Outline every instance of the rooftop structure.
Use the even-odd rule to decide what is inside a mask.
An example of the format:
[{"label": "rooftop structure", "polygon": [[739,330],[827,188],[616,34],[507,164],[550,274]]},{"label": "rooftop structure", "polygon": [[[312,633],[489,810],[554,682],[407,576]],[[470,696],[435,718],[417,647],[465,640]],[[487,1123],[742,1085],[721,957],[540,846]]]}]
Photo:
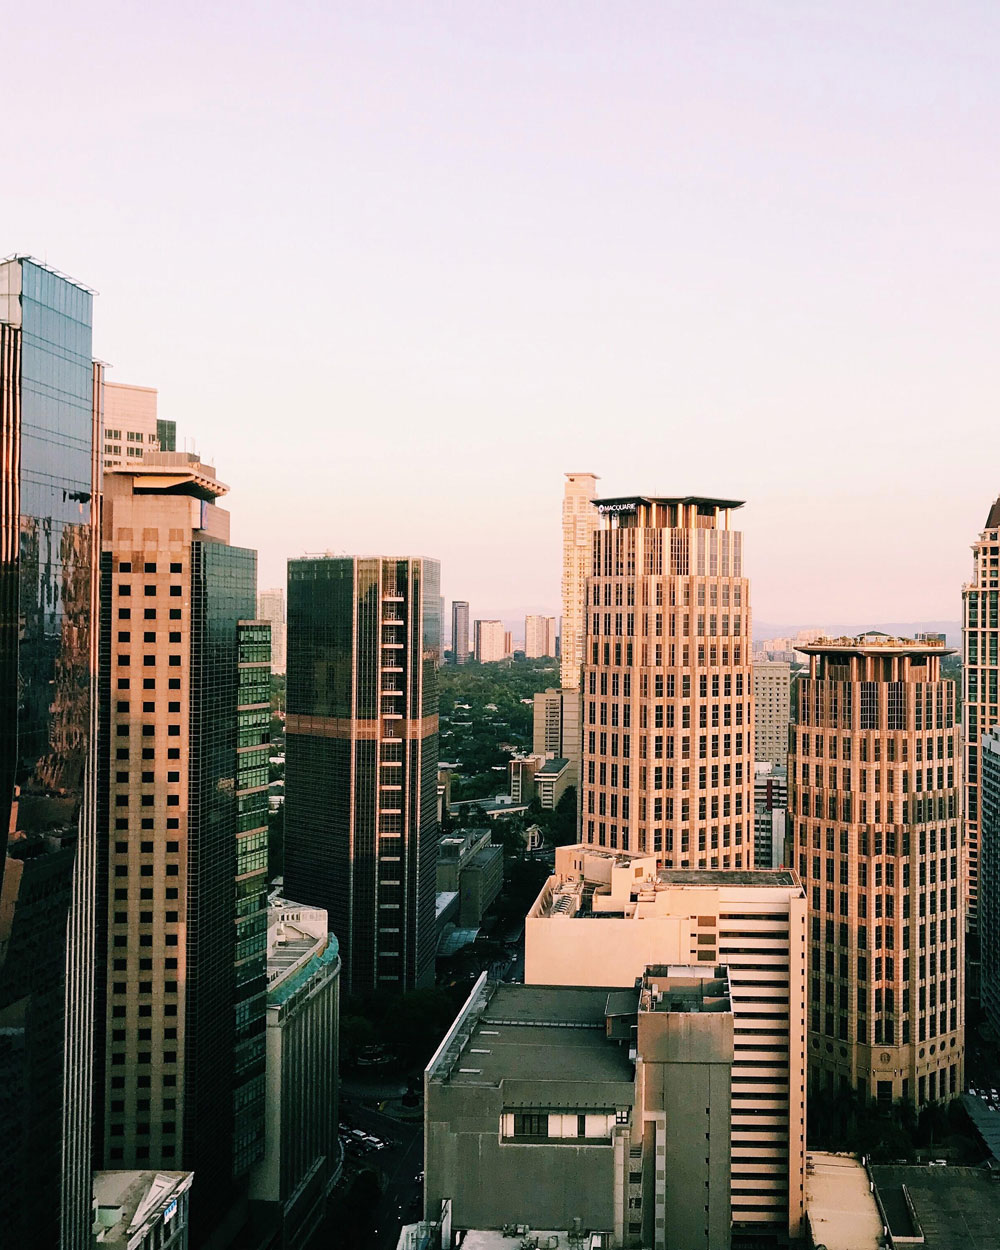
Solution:
[{"label": "rooftop structure", "polygon": [[943,1166],[871,1165],[869,1170],[875,1186],[875,1196],[884,1215],[893,1246],[919,1245],[924,1250],[991,1250],[1000,1244],[1000,1187],[991,1173],[981,1168]]},{"label": "rooftop structure", "polygon": [[880,1250],[884,1244],[882,1219],[872,1194],[866,1171],[855,1155],[809,1152],[807,1156],[806,1179],[806,1217],[812,1246],[825,1246],[827,1250]]},{"label": "rooftop structure", "polygon": [[194,1177],[191,1171],[111,1170],[95,1172],[93,1178],[95,1217],[93,1243],[104,1250],[161,1250],[184,1250],[188,1243],[188,1194]]}]

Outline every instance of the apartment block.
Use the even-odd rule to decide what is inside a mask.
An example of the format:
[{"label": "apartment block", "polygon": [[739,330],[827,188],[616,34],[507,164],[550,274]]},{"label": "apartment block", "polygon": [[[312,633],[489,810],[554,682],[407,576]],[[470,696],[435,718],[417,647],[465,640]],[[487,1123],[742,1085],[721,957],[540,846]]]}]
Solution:
[{"label": "apartment block", "polygon": [[661,868],[655,855],[626,855],[581,845],[556,848],[555,868],[525,920],[525,985],[604,985],[643,975],[648,966],[662,964],[721,967],[728,971],[734,1030],[731,1099],[731,1196],[734,1239],[798,1237],[801,1230],[804,1194],[806,1047],[805,990],[806,964],[806,897],[794,873],[787,871],[707,871]]},{"label": "apartment block", "polygon": [[786,768],[788,748],[788,734],[790,719],[790,666],[787,662],[759,660],[753,661],[753,677],[755,722],[755,760],[769,762],[776,767]]},{"label": "apartment block", "polygon": [[92,359],[93,292],[28,257],[0,262],[0,730],[0,1128],[4,1165],[0,1197],[0,1227],[9,1244],[49,1250],[86,1250],[90,1243],[90,1159],[96,825],[94,806],[96,779],[97,572],[101,486],[100,434],[104,369]]},{"label": "apartment block", "polygon": [[132,466],[106,473],[101,572],[101,788],[98,796],[100,905],[98,913],[97,1155],[106,1169],[182,1168],[196,1173],[191,1202],[194,1238],[201,1244],[230,1235],[242,1217],[247,1173],[263,1150],[268,748],[270,719],[270,627],[256,620],[256,552],[229,545],[229,516],[217,503],[227,488],[193,454],[153,452]]},{"label": "apartment block", "polygon": [[593,535],[599,523],[599,515],[594,505],[598,476],[591,473],[567,473],[562,508],[562,546],[563,560],[562,575],[561,684],[564,689],[580,689],[580,671],[584,661],[585,619],[587,610],[586,585],[592,569]]},{"label": "apartment block", "polygon": [[553,616],[527,615],[525,619],[525,658],[554,657],[556,652],[556,620]]},{"label": "apartment block", "polygon": [[730,1244],[730,1139],[734,1020],[725,968],[698,966],[649,966],[632,984],[600,988],[490,983],[483,976],[425,1072],[425,1214],[429,1219],[446,1205],[453,1230],[509,1229],[523,1223],[533,1229],[602,1230],[604,1246],[688,1250],[727,1250]]},{"label": "apartment block", "polygon": [[964,789],[966,884],[966,920],[969,929],[976,929],[978,906],[980,803],[980,745],[983,736],[998,725],[998,640],[1000,636],[1000,498],[990,508],[984,529],[973,546],[973,573],[971,581],[963,587],[963,639],[962,652],[964,689]]},{"label": "apartment block", "polygon": [[268,622],[271,629],[271,669],[274,674],[283,675],[286,669],[286,642],[287,632],[285,594],[284,588],[278,587],[260,591],[257,598],[257,614],[260,619]]},{"label": "apartment block", "polygon": [[581,832],[584,843],[614,850],[655,854],[661,863],[679,868],[747,868],[753,865],[753,809],[754,717],[749,586],[742,569],[742,535],[730,528],[730,515],[741,502],[700,497],[629,496],[595,501],[602,521],[594,536],[592,572],[588,579],[582,690]]},{"label": "apartment block", "polygon": [[474,624],[474,657],[477,663],[499,662],[508,657],[508,634],[500,620],[476,620]]},{"label": "apartment block", "polygon": [[104,437],[103,462],[105,470],[130,465],[148,453],[160,450],[157,413],[158,393],[156,389],[105,381],[104,393]]},{"label": "apartment block", "polygon": [[810,902],[809,1059],[813,1088],[853,1090],[887,1105],[900,1100],[918,1107],[955,1096],[964,1086],[964,878],[961,848],[961,756],[955,684],[940,674],[945,647],[877,634],[818,641],[801,647],[810,658],[809,676],[801,679],[798,714],[789,757],[789,832],[796,866]]},{"label": "apartment block", "polygon": [[439,618],[439,564],[421,557],[387,556],[326,557],[289,560],[287,665],[285,890],[301,902],[326,909],[339,941],[345,987],[352,993],[370,989],[401,989],[433,983],[437,846],[438,698],[436,631]]}]

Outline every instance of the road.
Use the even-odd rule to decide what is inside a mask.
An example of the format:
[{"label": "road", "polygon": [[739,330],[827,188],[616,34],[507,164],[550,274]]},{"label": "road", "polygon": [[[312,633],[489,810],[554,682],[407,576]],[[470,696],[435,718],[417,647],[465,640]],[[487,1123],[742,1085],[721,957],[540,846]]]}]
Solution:
[{"label": "road", "polygon": [[[379,1173],[383,1193],[370,1221],[373,1231],[369,1244],[375,1250],[395,1250],[403,1223],[412,1223],[422,1218],[422,1186],[414,1179],[423,1169],[423,1121],[401,1122],[350,1099],[341,1097],[341,1120],[394,1144],[383,1150],[358,1156],[352,1151],[348,1153],[343,1184],[349,1184],[351,1175],[367,1167]],[[328,1218],[309,1242],[309,1250],[339,1250],[342,1242],[335,1220]]]}]

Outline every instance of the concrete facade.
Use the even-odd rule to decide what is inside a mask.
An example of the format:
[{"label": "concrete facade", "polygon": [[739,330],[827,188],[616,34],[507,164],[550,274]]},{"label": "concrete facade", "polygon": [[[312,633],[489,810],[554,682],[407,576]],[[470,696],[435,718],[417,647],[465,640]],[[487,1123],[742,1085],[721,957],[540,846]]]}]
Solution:
[{"label": "concrete facade", "polygon": [[104,381],[104,469],[132,466],[137,461],[141,461],[148,453],[160,450],[157,423],[158,391],[152,388],[115,383]]},{"label": "concrete facade", "polygon": [[723,968],[653,966],[629,988],[591,988],[494,984],[482,977],[425,1072],[425,1218],[431,1219],[449,1202],[455,1229],[500,1229],[516,1223],[538,1228],[607,1230],[612,1246],[680,1250],[727,1250],[730,1231],[729,1173],[730,1073],[734,1051],[728,981]]},{"label": "concrete facade", "polygon": [[591,572],[593,535],[599,523],[599,515],[594,505],[598,476],[591,473],[566,473],[562,509],[562,545],[563,561],[561,585],[562,598],[561,649],[561,686],[567,690],[579,690],[581,669],[584,659],[584,648],[586,607],[586,581]]},{"label": "concrete facade", "polygon": [[474,658],[479,663],[488,663],[501,661],[508,657],[507,642],[507,634],[500,620],[476,620],[474,624]]},{"label": "concrete facade", "polygon": [[273,674],[284,675],[286,667],[286,620],[285,589],[280,587],[263,590],[258,593],[257,615],[260,619],[268,621],[271,627],[272,650],[271,655],[271,670]]},{"label": "concrete facade", "polygon": [[191,1172],[134,1170],[130,1171],[96,1171],[93,1177],[93,1195],[94,1215],[92,1242],[94,1250],[187,1250],[189,1242],[189,1192],[194,1178]]},{"label": "concrete facade", "polygon": [[525,648],[524,653],[526,658],[554,657],[556,652],[556,617],[537,615],[526,615],[525,620]]},{"label": "concrete facade", "polygon": [[454,893],[458,895],[458,926],[465,928],[478,928],[483,916],[499,894],[503,884],[503,846],[492,844],[492,831],[488,829],[470,829],[443,837],[440,842],[437,866],[437,893]]},{"label": "concrete facade", "polygon": [[732,1209],[734,1229],[796,1237],[801,1229],[804,1187],[806,1050],[805,987],[806,898],[794,872],[684,870],[659,869],[655,856],[626,856],[579,845],[556,848],[555,870],[525,919],[525,984],[587,985],[641,975],[647,966],[661,963],[726,966],[731,984],[735,1034],[732,1095]]},{"label": "concrete facade", "polygon": [[882,1102],[905,1101],[917,1107],[956,1096],[964,1084],[964,867],[961,852],[961,755],[955,684],[940,675],[945,647],[875,634],[821,641],[801,647],[810,658],[809,676],[801,679],[798,719],[789,756],[789,834],[794,862],[810,900],[810,1075],[815,1087],[851,1089]]},{"label": "concrete facade", "polygon": [[602,521],[594,536],[582,673],[581,840],[613,850],[655,854],[660,863],[677,868],[750,868],[753,864],[752,800],[754,736],[749,585],[742,568],[742,534],[730,528],[730,517],[741,501],[705,498],[631,496],[595,501]]},{"label": "concrete facade", "polygon": [[787,761],[790,714],[790,665],[786,662],[755,659],[753,663],[754,710],[755,720],[755,761],[768,761],[776,767],[786,768]]},{"label": "concrete facade", "polygon": [[467,662],[470,654],[469,641],[469,603],[465,601],[452,601],[452,623],[451,636],[452,664],[463,664]]}]

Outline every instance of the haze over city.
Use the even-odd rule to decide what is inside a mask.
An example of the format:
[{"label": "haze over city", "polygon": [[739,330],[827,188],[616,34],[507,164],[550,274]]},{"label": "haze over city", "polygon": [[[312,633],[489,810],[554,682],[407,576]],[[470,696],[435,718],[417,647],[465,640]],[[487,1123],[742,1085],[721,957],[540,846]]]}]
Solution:
[{"label": "haze over city", "polygon": [[9,244],[100,288],[94,349],[110,361],[109,379],[159,388],[161,410],[233,486],[234,539],[261,550],[261,585],[283,583],[285,557],[318,550],[409,550],[441,558],[444,595],[470,599],[474,613],[558,608],[559,498],[564,470],[595,471],[604,492],[706,492],[748,500],[741,514],[757,619],[779,621],[956,620],[972,542],[999,487],[996,422],[998,301],[997,7],[987,4],[764,4],[708,6],[661,4],[222,6],[35,5],[4,12],[5,84],[25,123],[10,129],[0,231]]}]

